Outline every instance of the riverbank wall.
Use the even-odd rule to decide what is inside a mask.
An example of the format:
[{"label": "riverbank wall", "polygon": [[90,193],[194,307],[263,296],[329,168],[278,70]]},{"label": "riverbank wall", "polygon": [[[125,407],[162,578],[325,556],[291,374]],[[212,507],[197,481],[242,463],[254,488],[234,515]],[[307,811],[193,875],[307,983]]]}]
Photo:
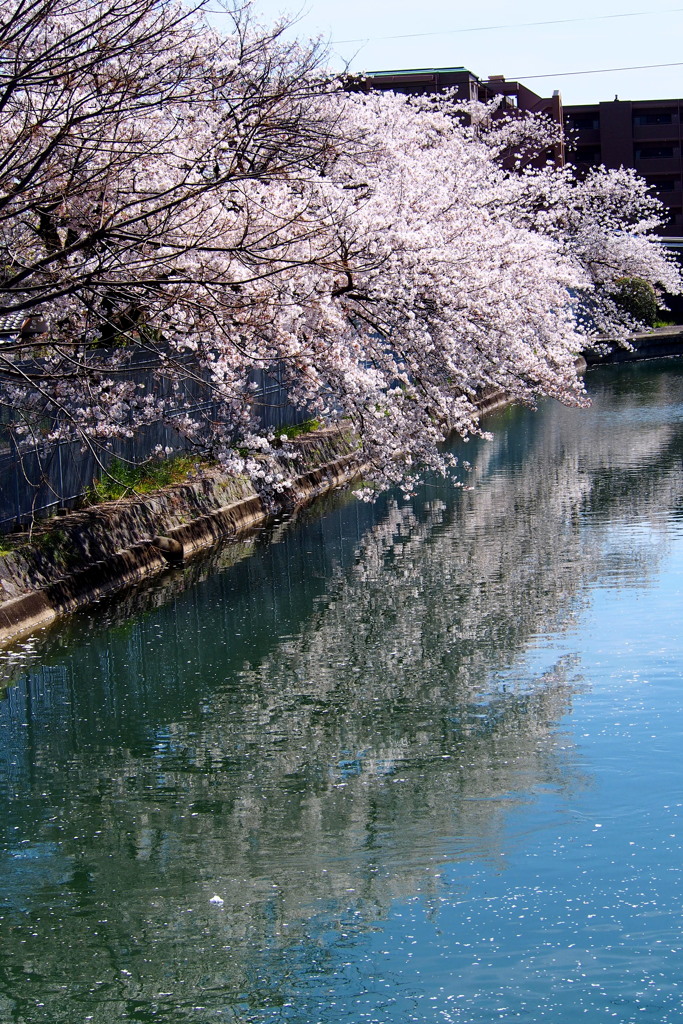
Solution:
[{"label": "riverbank wall", "polygon": [[683,355],[683,326],[676,325],[668,327],[657,328],[650,331],[636,334],[629,338],[630,349],[625,348],[617,343],[606,339],[604,344],[599,351],[587,351],[584,355],[588,367],[650,359],[664,358]]},{"label": "riverbank wall", "polygon": [[285,482],[279,494],[262,496],[247,477],[230,477],[214,470],[184,484],[170,486],[149,495],[106,502],[37,523],[25,540],[0,558],[0,644],[45,625],[57,618],[97,601],[116,590],[142,580],[220,542],[247,534],[275,515],[288,513],[325,493],[349,483],[363,471],[354,440],[332,428],[290,441],[285,456],[263,460],[269,471],[282,473]]}]

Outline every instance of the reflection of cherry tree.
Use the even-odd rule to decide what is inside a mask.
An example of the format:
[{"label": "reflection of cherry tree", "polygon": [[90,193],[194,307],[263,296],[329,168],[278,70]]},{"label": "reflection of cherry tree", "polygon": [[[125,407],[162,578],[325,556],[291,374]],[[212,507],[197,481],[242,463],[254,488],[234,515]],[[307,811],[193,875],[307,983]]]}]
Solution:
[{"label": "reflection of cherry tree", "polygon": [[[588,584],[620,568],[641,583],[656,567],[660,547],[633,545],[615,552],[609,536],[615,522],[656,522],[681,494],[681,429],[668,408],[676,399],[677,375],[654,377],[640,404],[594,385],[595,409],[585,417],[552,405],[534,415],[509,410],[507,430],[471,453],[473,491],[454,490],[435,479],[411,502],[393,503],[316,592],[305,572],[290,576],[291,604],[282,603],[276,640],[272,620],[255,614],[272,599],[272,579],[249,577],[241,616],[227,613],[239,603],[228,573],[181,599],[173,590],[167,607],[88,639],[70,653],[54,646],[48,664],[10,688],[0,708],[3,742],[3,821],[9,837],[2,865],[11,899],[3,908],[0,1002],[8,1018],[24,1010],[35,991],[35,973],[46,969],[99,1024],[153,1002],[196,1024],[206,1019],[191,1007],[233,1004],[245,1017],[292,995],[298,970],[322,976],[335,970],[337,951],[328,932],[358,933],[387,911],[393,899],[439,894],[439,863],[466,855],[504,864],[506,817],[520,794],[540,787],[569,792],[583,783],[576,754],[554,727],[570,708],[579,667],[568,657],[534,675],[525,664],[524,651],[538,633],[572,629]],[[311,534],[303,528],[279,535],[282,560],[303,566],[313,558]],[[73,1006],[61,991],[40,991],[53,1024],[71,1024]],[[320,546],[332,547],[337,527],[332,517],[321,526]],[[239,647],[237,634],[245,627],[260,635],[254,648]]]},{"label": "reflection of cherry tree", "polygon": [[[537,691],[490,709],[487,716],[436,739],[426,723],[416,730],[409,718],[381,743],[393,760],[384,766],[374,760],[368,773],[350,757],[340,764],[333,736],[326,751],[312,751],[309,765],[288,767],[292,756],[280,748],[277,715],[241,707],[238,722],[231,722],[229,701],[217,713],[225,715],[223,729],[190,736],[180,725],[157,743],[157,755],[146,759],[125,750],[108,755],[105,776],[99,757],[85,752],[72,759],[74,792],[90,795],[52,810],[45,843],[27,846],[23,879],[18,879],[18,861],[3,864],[13,875],[12,894],[19,904],[6,910],[13,932],[0,944],[11,981],[2,994],[10,1008],[32,992],[32,977],[14,957],[15,944],[33,932],[32,951],[59,990],[61,980],[71,996],[41,994],[55,1024],[68,1021],[74,997],[99,1023],[124,1012],[138,999],[149,1005],[170,993],[172,1005],[226,1005],[247,995],[253,1006],[270,1005],[288,995],[293,955],[324,971],[312,931],[326,931],[345,919],[356,932],[387,911],[394,897],[437,894],[441,857],[426,835],[454,835],[472,853],[498,862],[504,821],[515,800],[508,794],[528,784],[560,784],[558,760],[547,729],[567,711],[569,691],[560,672],[540,681]],[[316,709],[321,717],[345,718],[348,711],[331,696]],[[46,927],[39,904],[50,889],[55,928]],[[50,767],[40,760],[36,769],[40,787],[49,787]],[[261,734],[250,757],[237,753]],[[316,763],[322,753],[333,759],[327,772]],[[416,742],[423,746],[419,762],[414,759]],[[223,902],[217,907],[209,902],[215,893]]]}]

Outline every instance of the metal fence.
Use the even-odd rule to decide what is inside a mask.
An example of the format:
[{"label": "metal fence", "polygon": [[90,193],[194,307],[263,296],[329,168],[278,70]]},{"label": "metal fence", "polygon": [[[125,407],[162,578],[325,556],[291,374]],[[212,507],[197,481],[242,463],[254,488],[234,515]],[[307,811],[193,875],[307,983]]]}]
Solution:
[{"label": "metal fence", "polygon": [[[94,480],[102,475],[102,468],[95,454],[76,441],[51,444],[19,452],[11,443],[0,450],[0,532],[7,532],[29,521],[34,517],[47,514],[61,507],[71,507],[86,495]],[[307,417],[306,411],[294,407],[289,400],[282,368],[267,371],[253,370],[250,378],[257,386],[252,395],[254,415],[264,430],[272,430],[301,422]],[[134,438],[113,443],[109,458],[116,457],[138,463],[151,455],[157,445],[180,450],[185,446],[182,436],[168,423],[156,422],[137,429]],[[209,411],[214,403],[195,401],[181,411],[191,413]]]}]

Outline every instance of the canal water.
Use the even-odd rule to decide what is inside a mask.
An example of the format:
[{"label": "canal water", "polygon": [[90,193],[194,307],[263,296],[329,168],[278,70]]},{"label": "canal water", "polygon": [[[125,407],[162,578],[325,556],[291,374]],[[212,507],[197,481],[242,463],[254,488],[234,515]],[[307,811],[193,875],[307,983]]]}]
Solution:
[{"label": "canal water", "polygon": [[672,362],[589,373],[590,411],[545,404],[536,412],[510,408],[490,421],[494,439],[461,446],[460,486],[432,480],[413,496],[384,495],[371,507],[342,492],[298,516],[2,652],[0,724],[0,1021],[15,1024],[114,1024],[118,1022],[185,1024],[489,1024],[493,1021],[681,1024],[683,1015],[683,364]]}]

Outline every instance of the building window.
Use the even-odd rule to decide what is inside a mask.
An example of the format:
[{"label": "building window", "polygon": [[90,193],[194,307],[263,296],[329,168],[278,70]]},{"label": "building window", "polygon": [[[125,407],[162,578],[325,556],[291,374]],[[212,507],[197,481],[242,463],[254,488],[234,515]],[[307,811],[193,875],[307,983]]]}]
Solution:
[{"label": "building window", "polygon": [[640,160],[659,159],[668,159],[674,157],[675,153],[675,147],[671,144],[654,144],[640,146],[635,149],[635,157],[636,161]]},{"label": "building window", "polygon": [[672,192],[679,188],[680,188],[680,181],[675,178],[659,178],[647,177],[646,179],[651,186],[661,193]]},{"label": "building window", "polygon": [[574,162],[578,164],[584,164],[595,165],[601,163],[601,150],[599,146],[577,146],[574,156]]},{"label": "building window", "polygon": [[597,130],[600,125],[599,115],[592,113],[571,113],[567,115],[567,125],[569,129],[584,130]]},{"label": "building window", "polygon": [[665,125],[674,123],[673,114],[672,110],[651,110],[634,114],[633,119],[633,123],[637,126],[660,125]]}]

